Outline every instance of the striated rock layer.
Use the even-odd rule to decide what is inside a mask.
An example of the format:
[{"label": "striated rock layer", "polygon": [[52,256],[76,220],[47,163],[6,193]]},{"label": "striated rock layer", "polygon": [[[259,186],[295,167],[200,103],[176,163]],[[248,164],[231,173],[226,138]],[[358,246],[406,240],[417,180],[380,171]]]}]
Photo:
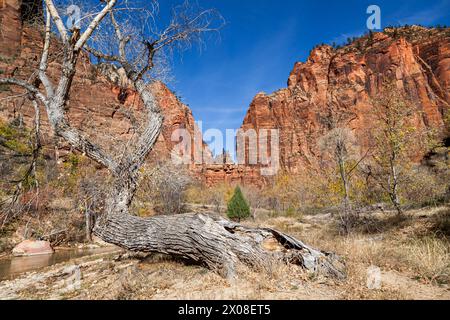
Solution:
[{"label": "striated rock layer", "polygon": [[[81,129],[94,141],[100,144],[118,156],[123,152],[127,142],[138,134],[146,115],[139,97],[124,78],[122,71],[106,65],[95,66],[90,63],[88,55],[82,54],[79,60],[67,107],[67,115],[73,125]],[[39,8],[33,5],[39,0],[0,0],[0,76],[5,77],[11,76],[30,81],[35,76],[43,46],[42,34],[32,24],[40,23],[30,13],[29,8]],[[182,103],[178,99],[163,83],[158,82],[151,85],[164,115],[164,123],[162,133],[149,157],[150,162],[164,162],[168,160],[179,141],[172,141],[172,133],[177,129],[186,129],[194,139],[196,126],[191,109]],[[225,165],[207,165],[194,163],[188,166],[191,171],[209,185],[223,182],[260,184],[261,180],[257,170],[243,166]],[[13,86],[1,86],[0,91],[0,119],[7,121],[18,120],[31,127],[34,117],[34,109],[26,98],[23,89]],[[55,156],[64,160],[64,156],[71,148],[63,142],[54,138],[44,111],[42,115],[41,129],[44,143],[50,145],[56,142]],[[61,71],[60,54],[60,45],[56,39],[52,39],[48,73],[55,81]],[[212,155],[206,145],[200,142],[204,160],[211,161]],[[24,3],[27,10],[26,22],[23,12]],[[192,148],[190,157],[194,158],[196,151]],[[40,12],[36,11],[35,15],[39,18]]]},{"label": "striated rock layer", "polygon": [[[280,163],[282,169],[295,173],[304,168],[313,168],[318,165],[321,156],[318,140],[330,130],[329,117],[344,115],[345,125],[354,131],[358,144],[363,148],[368,145],[367,132],[373,125],[367,115],[372,107],[371,99],[380,91],[384,80],[393,78],[399,87],[421,112],[417,114],[415,125],[432,128],[445,136],[444,115],[449,110],[450,96],[450,29],[429,29],[419,27],[395,28],[363,37],[342,48],[336,49],[326,45],[315,48],[305,63],[297,62],[289,77],[287,87],[272,94],[259,93],[255,97],[243,122],[242,130],[280,129]],[[123,79],[120,71],[103,65],[95,66],[91,64],[87,55],[82,55],[78,64],[67,110],[70,120],[89,135],[92,139],[120,155],[128,140],[136,136],[145,117],[139,97]],[[21,0],[0,0],[0,76],[12,76],[27,80],[31,79],[37,68],[42,48],[42,36],[37,29],[26,24],[34,21],[28,14],[24,25]],[[177,142],[171,141],[172,132],[179,128],[186,128],[194,138],[195,123],[191,110],[185,105],[162,83],[153,83],[152,89],[159,102],[165,117],[163,130],[150,157],[152,162],[168,160]],[[190,169],[209,185],[223,182],[262,185],[269,180],[261,176],[259,165],[235,165],[227,163],[211,165],[190,165]],[[23,89],[11,86],[1,86],[0,91],[0,117],[8,121],[17,118],[30,126],[33,120],[34,110],[23,94]],[[50,78],[56,79],[61,70],[58,42],[53,38],[49,67]],[[54,139],[43,111],[43,129],[45,141],[51,143]],[[207,147],[202,143],[203,156],[209,159],[211,155]],[[68,150],[68,146],[61,142],[57,151]],[[30,0],[24,2],[33,3],[38,0]]]},{"label": "striated rock layer", "polygon": [[363,148],[368,145],[367,132],[373,125],[368,116],[372,104],[371,100],[382,88],[383,81],[388,79],[396,81],[397,86],[420,110],[416,117],[415,126],[433,128],[443,136],[445,135],[444,114],[449,110],[450,96],[450,29],[428,29],[414,26],[405,28],[387,29],[382,33],[376,33],[360,38],[349,45],[339,49],[324,45],[313,49],[306,63],[297,62],[288,79],[288,87],[271,94],[260,93],[256,95],[243,122],[242,129],[251,129],[276,128],[280,130],[280,159],[282,168],[293,173],[303,168],[313,168],[318,165],[320,156],[319,139],[330,129],[329,118],[342,116],[345,125],[354,131],[358,144]]}]

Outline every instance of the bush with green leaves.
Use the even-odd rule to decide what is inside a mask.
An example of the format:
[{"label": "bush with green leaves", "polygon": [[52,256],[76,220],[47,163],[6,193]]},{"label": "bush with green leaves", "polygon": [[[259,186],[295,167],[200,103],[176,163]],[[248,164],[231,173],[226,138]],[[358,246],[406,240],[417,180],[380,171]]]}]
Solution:
[{"label": "bush with green leaves", "polygon": [[250,208],[239,186],[237,188],[236,186],[234,193],[227,206],[227,214],[230,219],[239,221],[242,219],[248,218],[250,215]]}]

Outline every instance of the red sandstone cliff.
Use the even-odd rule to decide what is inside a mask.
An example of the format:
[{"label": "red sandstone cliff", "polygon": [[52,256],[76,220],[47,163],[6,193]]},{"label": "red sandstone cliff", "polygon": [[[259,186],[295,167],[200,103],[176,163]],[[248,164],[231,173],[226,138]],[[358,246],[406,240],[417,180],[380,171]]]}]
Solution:
[{"label": "red sandstone cliff", "polygon": [[[349,114],[346,125],[354,130],[360,144],[364,145],[365,133],[372,125],[367,115],[371,107],[371,99],[380,90],[383,79],[396,79],[398,85],[423,113],[417,122],[417,126],[428,126],[444,132],[443,114],[449,109],[450,97],[450,29],[441,30],[411,27],[390,30],[361,38],[349,45],[336,50],[329,46],[321,46],[313,50],[305,63],[296,63],[288,81],[288,87],[269,95],[261,93],[256,96],[250,107],[242,125],[242,129],[280,128],[281,165],[284,169],[296,171],[303,167],[315,166],[320,156],[318,141],[329,129],[325,120],[331,111]],[[69,118],[95,140],[119,152],[125,141],[132,137],[135,131],[129,118],[130,111],[139,119],[143,119],[142,106],[136,94],[113,73],[94,66],[89,62],[88,55],[83,55],[80,60],[71,93],[68,114]],[[36,70],[42,46],[42,37],[36,29],[22,26],[23,17],[20,12],[20,0],[0,0],[0,73],[26,79]],[[164,84],[157,83],[152,86],[165,116],[163,131],[151,156],[153,160],[167,159],[175,143],[170,140],[173,129],[186,128],[193,135],[195,125],[191,110],[179,101]],[[190,167],[209,184],[224,182],[261,184],[265,181],[259,174],[259,168],[245,165],[220,164],[216,165]],[[21,94],[23,90],[9,86],[0,88],[0,117],[10,120],[22,114],[26,123],[31,123],[33,113],[31,106]],[[58,50],[53,50],[50,59],[49,72],[56,78],[61,69],[58,59]],[[51,132],[44,116],[44,129],[47,139],[51,138]],[[55,39],[52,48],[58,47]],[[204,147],[205,153],[210,152]]]},{"label": "red sandstone cliff", "polygon": [[297,62],[288,79],[288,87],[269,95],[262,93],[256,95],[241,126],[245,130],[249,129],[276,128],[280,129],[280,149],[281,164],[283,168],[294,172],[303,167],[316,166],[320,152],[317,141],[329,130],[325,121],[332,109],[334,113],[344,113],[348,115],[345,125],[353,130],[360,145],[365,146],[365,134],[372,124],[367,115],[371,107],[371,99],[381,90],[383,81],[389,79],[396,80],[397,85],[405,94],[424,114],[417,119],[417,125],[431,127],[444,134],[444,114],[450,107],[450,29],[439,30],[416,27],[388,29],[383,32],[360,38],[348,46],[338,49],[326,45],[315,48],[305,63]]},{"label": "red sandstone cliff", "polygon": [[17,53],[17,51],[20,45],[21,32],[22,24],[20,12],[20,8],[21,2],[17,0],[0,0],[0,28],[1,32],[0,37],[0,49],[2,56],[11,56]]},{"label": "red sandstone cliff", "polygon": [[[136,131],[131,120],[135,119],[136,128],[145,119],[146,115],[142,108],[140,98],[117,77],[117,74],[91,64],[87,55],[83,53],[77,66],[77,71],[72,86],[68,105],[67,116],[75,126],[81,128],[94,140],[118,154],[122,151],[125,142],[132,138]],[[12,76],[22,79],[28,80],[37,69],[42,48],[42,36],[37,29],[22,22],[21,9],[21,0],[2,0],[7,4],[0,8],[0,69],[1,76]],[[177,99],[175,95],[162,83],[157,82],[152,85],[152,89],[158,101],[164,115],[164,124],[162,132],[151,156],[151,160],[161,160],[168,159],[176,142],[171,141],[172,131],[178,128],[186,128],[193,137],[195,123],[191,110]],[[25,124],[31,125],[34,115],[34,110],[23,94],[23,89],[13,86],[1,86],[0,91],[0,117],[7,121],[20,117]],[[58,40],[52,39],[48,73],[52,79],[57,79],[61,69]],[[42,112],[42,129],[45,141],[52,139],[52,133],[44,112]],[[208,148],[203,144],[204,152],[209,155]],[[60,148],[65,148],[64,144],[60,144]]]},{"label": "red sandstone cliff", "polygon": [[[135,118],[137,127],[146,116],[142,109],[142,103],[137,95],[123,79],[119,70],[103,65],[95,66],[90,63],[88,55],[84,54],[80,57],[75,78],[72,85],[67,113],[71,123],[80,128],[95,141],[117,154],[121,152],[123,147],[135,132],[132,119]],[[11,76],[28,80],[37,69],[42,49],[42,36],[37,29],[27,24],[21,9],[24,1],[34,4],[36,0],[0,0],[0,26],[0,76]],[[174,94],[162,83],[153,83],[152,88],[164,115],[164,123],[162,133],[149,157],[151,161],[163,161],[168,160],[176,142],[171,141],[172,132],[179,128],[185,128],[194,137],[195,120],[189,107],[180,102]],[[209,185],[223,182],[260,184],[261,180],[257,170],[243,166],[225,165],[190,165],[191,171]],[[0,91],[0,119],[8,121],[19,118],[27,125],[31,125],[34,115],[34,110],[23,94],[23,90],[13,86],[1,86]],[[52,79],[57,79],[61,69],[57,39],[52,39],[48,73]],[[53,134],[43,111],[42,126],[44,142],[53,143]],[[211,157],[209,149],[203,143],[203,157]],[[61,141],[58,151],[69,148]]]}]

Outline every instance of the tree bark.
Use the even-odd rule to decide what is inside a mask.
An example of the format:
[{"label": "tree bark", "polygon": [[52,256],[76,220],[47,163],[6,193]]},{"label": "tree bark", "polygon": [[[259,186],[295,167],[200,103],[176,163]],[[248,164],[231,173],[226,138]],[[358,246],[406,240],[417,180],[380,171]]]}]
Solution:
[{"label": "tree bark", "polygon": [[390,163],[390,169],[389,182],[388,180],[389,186],[389,194],[392,204],[393,202],[394,207],[396,210],[398,215],[400,216],[404,213],[403,212],[401,208],[400,202],[398,194],[398,177],[396,165],[397,154],[393,151],[391,156]]},{"label": "tree bark", "polygon": [[[23,87],[44,105],[49,121],[56,135],[62,138],[73,147],[98,163],[109,169],[114,179],[111,189],[105,203],[105,208],[102,217],[96,221],[93,232],[105,241],[129,250],[160,253],[176,256],[191,260],[232,277],[239,263],[258,268],[268,269],[275,263],[282,261],[298,265],[312,272],[317,272],[341,279],[345,277],[344,267],[335,255],[311,248],[298,240],[272,229],[256,228],[248,228],[221,218],[208,215],[190,214],[143,219],[129,214],[129,209],[137,188],[142,165],[155,144],[163,126],[163,116],[155,98],[142,78],[144,73],[153,68],[154,45],[148,45],[148,60],[143,70],[135,70],[132,65],[126,61],[125,48],[128,40],[122,36],[111,10],[117,0],[109,0],[103,8],[92,21],[82,35],[74,31],[70,37],[52,0],[45,0],[47,11],[60,34],[63,45],[63,58],[60,78],[55,87],[46,75],[50,40],[51,21],[48,17],[46,22],[44,50],[39,69],[39,76],[46,91],[45,95],[33,85],[21,80],[12,78],[0,79],[0,84],[11,84]],[[141,135],[132,143],[125,156],[118,159],[93,142],[78,129],[72,126],[65,112],[73,79],[76,71],[76,65],[80,52],[89,38],[109,11],[120,45],[120,56],[111,58],[123,66],[128,78],[132,82],[142,101],[147,112],[147,121]],[[160,41],[167,44],[176,40],[181,33]],[[199,32],[196,28],[191,32]]]},{"label": "tree bark", "polygon": [[269,270],[277,263],[283,262],[297,265],[309,271],[338,279],[345,279],[345,267],[338,257],[331,253],[321,251],[308,246],[296,239],[270,228],[251,228],[211,215],[189,213],[180,215],[168,216],[158,216],[145,219],[125,214],[111,214],[106,216],[102,223],[96,225],[93,233],[105,241],[132,251],[160,253],[183,258],[205,266],[227,277],[234,277],[237,266],[241,263],[257,270]]},{"label": "tree bark", "polygon": [[85,225],[86,239],[88,242],[92,242],[92,216],[90,211],[86,203],[85,214]]}]

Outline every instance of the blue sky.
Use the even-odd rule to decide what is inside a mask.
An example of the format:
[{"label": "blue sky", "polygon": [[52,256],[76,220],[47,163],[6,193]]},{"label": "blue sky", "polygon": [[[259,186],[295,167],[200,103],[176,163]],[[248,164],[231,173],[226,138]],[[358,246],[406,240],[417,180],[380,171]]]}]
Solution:
[{"label": "blue sky", "polygon": [[[217,8],[227,22],[220,34],[220,39],[216,37],[207,42],[207,47],[201,50],[194,48],[189,51],[174,55],[172,66],[173,80],[168,84],[193,111],[195,119],[203,122],[203,129],[216,128],[222,130],[240,127],[249,105],[254,96],[261,91],[269,93],[286,86],[288,75],[296,61],[305,61],[312,47],[320,43],[344,42],[349,37],[361,35],[366,31],[367,7],[373,3],[381,7],[382,27],[389,25],[410,24],[432,25],[441,24],[450,25],[450,0],[435,0],[368,1],[362,0],[338,1],[314,1],[292,0],[283,1],[267,0],[197,0],[198,4],[203,8]],[[166,16],[170,7],[182,1],[161,1],[160,16]]]},{"label": "blue sky", "polygon": [[[220,34],[220,38],[215,37],[207,42],[207,46],[201,50],[194,48],[181,54],[174,55],[172,71],[173,79],[169,85],[193,111],[195,119],[203,122],[203,129],[214,128],[222,130],[240,127],[249,105],[255,95],[261,91],[269,93],[286,86],[288,75],[296,61],[305,61],[312,47],[320,43],[345,42],[348,37],[357,36],[366,33],[367,7],[373,3],[381,7],[382,26],[404,24],[415,24],[430,25],[443,24],[450,25],[450,0],[427,1],[423,0],[379,1],[352,0],[348,1],[316,1],[290,0],[286,1],[264,0],[198,0],[198,4],[203,8],[217,8],[227,21]],[[160,14],[165,15],[170,7],[179,3],[175,1],[167,1],[171,4],[162,5]]]}]

